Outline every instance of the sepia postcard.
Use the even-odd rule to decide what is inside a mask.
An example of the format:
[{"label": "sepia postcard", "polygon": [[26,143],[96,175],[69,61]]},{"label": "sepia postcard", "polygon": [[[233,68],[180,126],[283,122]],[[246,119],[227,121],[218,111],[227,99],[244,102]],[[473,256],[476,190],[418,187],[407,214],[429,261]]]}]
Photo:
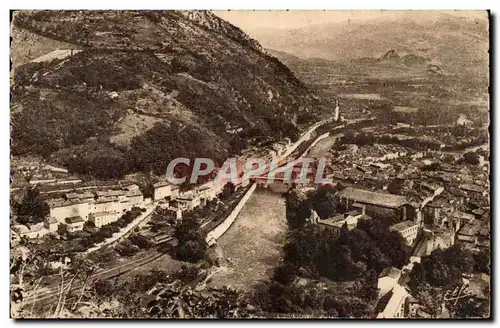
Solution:
[{"label": "sepia postcard", "polygon": [[95,318],[134,319],[491,319],[490,94],[490,13],[486,11],[202,11],[148,10],[11,10],[10,68],[10,314],[13,319]]}]

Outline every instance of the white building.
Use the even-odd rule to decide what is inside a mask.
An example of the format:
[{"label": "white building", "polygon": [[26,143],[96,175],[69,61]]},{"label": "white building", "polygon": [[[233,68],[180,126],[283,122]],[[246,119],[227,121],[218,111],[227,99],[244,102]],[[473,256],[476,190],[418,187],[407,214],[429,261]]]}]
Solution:
[{"label": "white building", "polygon": [[405,288],[398,284],[397,284],[378,302],[383,302],[387,301],[381,312],[378,312],[377,319],[382,318],[405,318],[405,303],[409,295]]},{"label": "white building", "polygon": [[172,196],[172,185],[167,182],[163,181],[161,181],[154,184],[153,183],[154,190],[154,194],[153,199],[156,201]]},{"label": "white building", "polygon": [[139,205],[143,204],[144,200],[144,198],[142,192],[138,189],[132,189],[134,190],[129,190],[125,192],[125,195],[129,202],[133,207],[135,205]]},{"label": "white building", "polygon": [[45,235],[49,232],[44,226],[44,222],[39,222],[41,223],[33,224],[19,225],[15,225],[11,228],[21,237],[26,237],[30,239],[37,238],[41,237]]},{"label": "white building", "polygon": [[82,217],[83,219],[87,220],[91,210],[90,203],[87,201],[74,200],[76,201],[69,200],[59,199],[52,199],[46,202],[50,206],[50,211],[49,215],[55,218],[60,223],[65,223],[65,219],[69,217],[78,216]]},{"label": "white building", "polygon": [[378,282],[379,294],[381,296],[385,295],[390,291],[397,285],[399,280],[401,276],[401,270],[398,269],[393,267],[388,267],[383,270],[379,276]]},{"label": "white building", "polygon": [[177,200],[178,208],[182,210],[183,211],[190,211],[194,209],[196,207],[201,205],[201,199],[198,197],[179,197],[175,199]]},{"label": "white building", "polygon": [[103,226],[111,223],[116,221],[121,217],[123,213],[113,211],[111,212],[107,212],[93,213],[89,215],[89,220],[93,223],[95,227],[99,228]]},{"label": "white building", "polygon": [[399,232],[406,240],[406,241],[408,245],[412,245],[417,236],[419,229],[419,224],[409,220],[407,220],[396,224],[390,227],[390,230]]},{"label": "white building", "polygon": [[67,231],[70,232],[80,231],[84,229],[83,228],[85,221],[79,216],[73,216],[75,217],[70,217],[65,219],[65,226]]},{"label": "white building", "polygon": [[48,232],[56,232],[58,229],[59,223],[56,218],[51,217],[47,217],[44,221],[44,225]]}]

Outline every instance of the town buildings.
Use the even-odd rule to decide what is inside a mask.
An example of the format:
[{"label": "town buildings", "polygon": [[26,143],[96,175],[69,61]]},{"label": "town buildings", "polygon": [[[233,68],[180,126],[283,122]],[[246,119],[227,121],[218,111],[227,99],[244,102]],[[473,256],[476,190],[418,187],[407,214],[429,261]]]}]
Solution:
[{"label": "town buildings", "polygon": [[405,318],[405,307],[406,301],[409,296],[409,294],[403,286],[396,284],[390,291],[379,300],[377,307],[380,311],[377,315],[377,319],[386,318]]},{"label": "town buildings", "polygon": [[350,230],[356,227],[359,220],[365,218],[369,217],[365,215],[359,210],[352,210],[345,213],[338,214],[323,220],[319,219],[315,222],[322,226],[337,228],[339,229],[346,225],[349,230]]},{"label": "town buildings", "polygon": [[355,188],[348,187],[342,190],[337,193],[340,203],[349,209],[355,204],[361,204],[364,208],[363,213],[372,217],[378,217],[382,216],[395,218],[398,221],[406,221],[408,208],[410,206],[407,200],[404,196],[395,195],[386,193],[376,192]]},{"label": "town buildings", "polygon": [[164,199],[171,196],[172,194],[172,187],[173,185],[165,181],[161,181],[153,184],[154,192],[153,200],[157,201],[161,199]]},{"label": "town buildings", "polygon": [[118,212],[114,211],[109,211],[111,212],[105,212],[91,213],[89,216],[89,221],[93,223],[95,227],[99,228],[103,226],[111,223],[116,221],[121,217],[123,213]]},{"label": "town buildings", "polygon": [[419,224],[412,221],[406,220],[407,221],[403,221],[391,226],[390,229],[391,231],[395,231],[402,235],[403,238],[405,238],[407,245],[411,246],[417,237],[419,230],[420,226]]},{"label": "town buildings", "polygon": [[69,217],[65,219],[65,223],[63,226],[67,231],[68,232],[74,232],[83,230],[84,224],[85,222],[83,218],[79,216],[72,216],[74,217]]},{"label": "town buildings", "polygon": [[393,267],[389,267],[387,268],[386,268],[380,273],[378,281],[379,296],[383,296],[385,295],[395,287],[401,277],[401,270]]}]

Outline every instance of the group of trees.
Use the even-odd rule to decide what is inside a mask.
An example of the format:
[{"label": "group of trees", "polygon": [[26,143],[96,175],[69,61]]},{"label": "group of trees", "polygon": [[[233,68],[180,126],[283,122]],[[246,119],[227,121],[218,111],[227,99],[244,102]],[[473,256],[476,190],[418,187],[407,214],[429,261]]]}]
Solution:
[{"label": "group of trees", "polygon": [[220,196],[219,196],[221,200],[225,200],[229,198],[234,193],[236,189],[235,185],[231,182],[227,182],[224,186],[222,192]]},{"label": "group of trees", "polygon": [[141,250],[146,250],[151,248],[154,244],[144,236],[136,234],[132,234],[131,236],[119,245],[117,246],[116,250],[120,255],[125,256],[132,256]]},{"label": "group of trees", "polygon": [[298,193],[293,189],[286,197],[286,217],[288,224],[291,229],[298,229],[304,227],[306,224],[308,219],[311,215],[311,211],[310,202],[307,195]]},{"label": "group of trees", "polygon": [[362,278],[353,283],[349,282],[333,282],[324,279],[320,280],[301,278],[301,282],[289,283],[279,276],[278,272],[288,274],[290,269],[284,266],[276,269],[274,278],[265,284],[254,296],[254,304],[262,310],[265,317],[282,317],[288,315],[292,317],[333,318],[372,318],[377,292],[377,277],[373,271],[366,271]]},{"label": "group of trees", "polygon": [[286,202],[286,216],[289,227],[293,229],[302,228],[308,221],[314,209],[321,219],[325,219],[338,213],[342,213],[345,210],[335,197],[335,193],[345,188],[341,183],[336,184],[335,186],[329,185],[320,186],[315,192],[304,193],[293,190],[287,194],[285,202]]},{"label": "group of trees", "polygon": [[[437,249],[428,256],[423,257],[420,263],[415,263],[410,275],[410,280],[408,284],[411,289],[412,295],[421,301],[426,311],[434,316],[440,315],[442,301],[444,301],[443,296],[447,290],[453,291],[456,287],[460,288],[463,284],[462,275],[477,272],[489,273],[490,254],[488,250],[483,250],[476,253],[472,251],[465,249],[458,245],[455,245],[445,250]],[[446,305],[450,310],[452,316],[457,318],[476,317],[483,317],[488,315],[489,311],[489,305],[487,300],[482,299],[472,296],[462,297],[456,302],[447,302]],[[485,294],[490,294],[488,289]]]},{"label": "group of trees", "polygon": [[[133,169],[137,171],[152,171],[158,174],[164,174],[170,161],[176,158],[181,157],[191,158],[202,157],[210,158],[218,164],[222,164],[225,158],[224,154],[218,151],[216,146],[213,143],[213,139],[208,138],[202,131],[196,130],[191,127],[182,126],[180,123],[174,122],[168,124],[157,124],[151,129],[141,135],[134,138],[131,143],[130,155],[134,162]],[[186,165],[177,165],[176,170],[186,170]]]},{"label": "group of trees", "polygon": [[[246,294],[230,288],[212,288],[208,294],[194,290],[188,284],[199,276],[204,274],[203,270],[192,266],[182,266],[180,270],[174,272],[170,272],[154,269],[146,274],[137,275],[131,279],[123,282],[106,280],[96,282],[90,289],[95,292],[89,295],[97,295],[97,304],[113,301],[119,302],[120,306],[115,308],[106,314],[111,317],[130,318],[246,318],[256,310],[249,305],[249,299]],[[150,297],[145,297],[146,292],[154,290]]]},{"label": "group of trees", "polygon": [[466,152],[461,159],[464,163],[472,165],[479,165],[480,163],[479,156],[477,153],[473,152]]},{"label": "group of trees", "polygon": [[334,186],[328,185],[320,186],[313,194],[310,198],[311,208],[315,210],[318,215],[321,219],[325,219],[337,213],[341,213],[344,209],[335,197],[335,193],[345,188],[340,182]]},{"label": "group of trees", "polygon": [[384,268],[392,266],[400,268],[408,261],[410,254],[410,249],[405,243],[404,239],[397,233],[389,230],[388,224],[381,220],[361,219],[356,228],[349,230],[345,226],[338,232],[333,229],[324,229],[315,225],[309,225],[303,228],[292,232],[285,247],[285,260],[298,269],[304,270],[315,276],[323,276],[336,281],[348,281],[355,280],[362,276],[364,271],[373,269],[376,273],[380,273]]},{"label": "group of trees", "polygon": [[178,242],[177,247],[177,257],[182,260],[190,262],[196,262],[202,259],[208,246],[202,233],[199,221],[191,217],[187,217],[178,223],[175,229],[174,235]]},{"label": "group of trees", "polygon": [[293,190],[286,198],[287,218],[290,229],[284,249],[284,259],[282,264],[275,269],[273,277],[256,296],[256,302],[265,311],[284,314],[284,313],[333,317],[372,317],[378,294],[377,282],[379,273],[385,268],[393,266],[400,268],[408,262],[411,249],[407,246],[403,237],[396,232],[389,230],[389,222],[385,220],[365,219],[359,220],[357,227],[350,231],[345,224],[341,229],[326,228],[308,223],[307,219],[314,208],[322,219],[343,211],[333,196],[337,190],[342,189],[341,185],[333,187],[328,185],[316,191],[306,195]]},{"label": "group of trees", "polygon": [[41,198],[39,190],[35,187],[28,187],[24,196],[20,203],[15,202],[13,205],[14,212],[17,216],[16,221],[21,224],[35,224],[43,221],[45,217],[49,215],[50,209],[46,202]]},{"label": "group of trees", "polygon": [[133,162],[129,155],[115,148],[106,141],[103,141],[95,144],[90,143],[74,148],[70,155],[68,154],[64,160],[64,164],[70,172],[84,175],[93,176],[102,179],[120,179],[132,170]]},{"label": "group of trees", "polygon": [[12,114],[12,154],[21,155],[28,153],[48,157],[59,150],[84,144],[90,138],[100,135],[104,131],[112,129],[114,122],[124,114],[124,108],[118,108],[116,103],[106,95],[79,91],[75,90],[60,92],[43,93],[36,89],[29,89],[13,97],[13,106],[21,106],[23,110]]},{"label": "group of trees", "polygon": [[372,317],[378,294],[378,275],[383,268],[393,265],[400,266],[410,255],[404,245],[404,241],[384,229],[377,224],[364,223],[361,227],[349,231],[345,226],[340,232],[340,237],[333,229],[322,229],[315,225],[307,225],[301,229],[294,229],[285,247],[285,258],[283,264],[276,268],[273,277],[256,296],[256,302],[262,310],[277,314],[287,314],[329,317],[348,317],[365,318]]},{"label": "group of trees", "polygon": [[489,265],[490,257],[489,252],[485,250],[475,253],[474,252],[463,248],[459,245],[455,245],[445,250],[437,249],[428,256],[423,257],[420,263],[415,264],[410,276],[411,277],[410,286],[416,289],[421,283],[426,283],[436,287],[455,287],[462,282],[462,274],[470,274],[474,272],[480,272],[489,273]]}]

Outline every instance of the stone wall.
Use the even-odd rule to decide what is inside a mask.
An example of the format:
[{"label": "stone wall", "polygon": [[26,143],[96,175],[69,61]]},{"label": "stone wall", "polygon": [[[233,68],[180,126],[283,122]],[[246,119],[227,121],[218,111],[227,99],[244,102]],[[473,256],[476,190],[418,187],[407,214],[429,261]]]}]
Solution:
[{"label": "stone wall", "polygon": [[224,221],[206,235],[206,241],[209,245],[213,245],[217,240],[219,238],[226,232],[233,223],[240,212],[248,200],[256,189],[256,185],[257,184],[253,183],[242,198],[237,205]]}]

